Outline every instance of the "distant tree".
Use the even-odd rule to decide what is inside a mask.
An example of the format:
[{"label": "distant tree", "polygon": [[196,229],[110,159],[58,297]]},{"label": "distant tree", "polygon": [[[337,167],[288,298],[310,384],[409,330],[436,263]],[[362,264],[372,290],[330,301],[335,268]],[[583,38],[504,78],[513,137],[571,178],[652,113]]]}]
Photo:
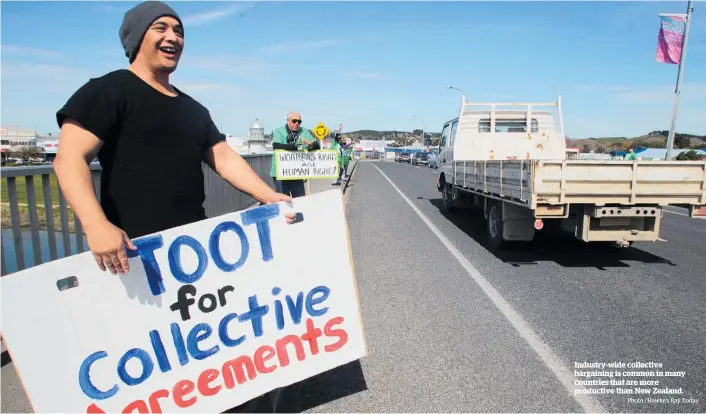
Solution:
[{"label": "distant tree", "polygon": [[13,150],[12,151],[12,155],[15,157],[27,162],[30,158],[34,157],[38,157],[42,154],[42,150],[38,147],[20,146]]},{"label": "distant tree", "polygon": [[693,160],[698,161],[703,159],[704,157],[702,154],[698,153],[694,150],[689,150],[691,151],[686,151],[679,154],[676,158],[678,160]]},{"label": "distant tree", "polygon": [[434,146],[438,146],[440,141],[440,137],[436,136],[432,138],[431,145]]},{"label": "distant tree", "polygon": [[589,144],[584,144],[581,148],[581,152],[584,153],[590,153],[591,151],[591,146],[587,145]]},{"label": "distant tree", "polygon": [[601,144],[600,143],[596,149],[596,153],[602,154],[606,152],[606,148],[605,145]]},{"label": "distant tree", "polygon": [[680,148],[681,149],[690,148],[690,140],[688,137],[681,135],[675,135],[674,143],[676,147]]}]

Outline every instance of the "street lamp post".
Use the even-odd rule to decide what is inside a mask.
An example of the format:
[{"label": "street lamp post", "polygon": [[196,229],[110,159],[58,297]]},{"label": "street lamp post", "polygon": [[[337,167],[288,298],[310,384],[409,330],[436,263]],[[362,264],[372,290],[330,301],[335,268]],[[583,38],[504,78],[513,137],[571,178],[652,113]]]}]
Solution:
[{"label": "street lamp post", "polygon": [[462,96],[462,102],[465,103],[466,101],[466,95],[464,91],[458,88],[451,86],[447,86],[447,89],[450,89],[455,90],[461,92]]}]

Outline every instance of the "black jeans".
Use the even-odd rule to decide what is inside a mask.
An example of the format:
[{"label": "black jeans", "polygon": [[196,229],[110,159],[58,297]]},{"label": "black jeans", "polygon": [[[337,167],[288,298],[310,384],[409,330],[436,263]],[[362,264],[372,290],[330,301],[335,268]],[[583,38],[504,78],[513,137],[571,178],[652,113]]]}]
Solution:
[{"label": "black jeans", "polygon": [[277,180],[273,178],[275,184],[275,188],[278,193],[289,195],[293,198],[302,197],[306,196],[305,192],[304,181],[302,180]]}]

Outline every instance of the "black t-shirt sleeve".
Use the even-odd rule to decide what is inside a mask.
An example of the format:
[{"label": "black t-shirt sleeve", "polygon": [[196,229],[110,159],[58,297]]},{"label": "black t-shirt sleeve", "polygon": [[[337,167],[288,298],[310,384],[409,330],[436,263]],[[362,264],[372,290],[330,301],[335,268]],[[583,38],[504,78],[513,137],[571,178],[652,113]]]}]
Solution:
[{"label": "black t-shirt sleeve", "polygon": [[203,149],[206,150],[223,141],[227,141],[225,135],[221,133],[213,121],[208,111],[206,111],[207,130],[207,134],[206,147]]},{"label": "black t-shirt sleeve", "polygon": [[60,129],[67,118],[72,118],[104,142],[115,136],[116,129],[120,127],[120,110],[122,106],[120,100],[119,85],[108,85],[105,80],[98,78],[90,80],[75,92],[57,113],[56,118]]}]

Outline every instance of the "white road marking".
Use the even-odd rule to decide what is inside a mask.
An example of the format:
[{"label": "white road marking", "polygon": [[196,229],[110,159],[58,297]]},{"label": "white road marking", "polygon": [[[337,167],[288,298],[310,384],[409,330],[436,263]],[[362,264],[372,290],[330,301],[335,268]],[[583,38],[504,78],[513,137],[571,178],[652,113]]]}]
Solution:
[{"label": "white road marking", "polygon": [[[683,216],[688,217],[690,217],[689,214],[684,213],[680,212],[663,209],[663,211],[669,213]],[[706,217],[692,217],[695,219],[705,219]]]},{"label": "white road marking", "polygon": [[590,395],[584,394],[574,395],[574,390],[582,387],[574,385],[574,375],[548,345],[545,344],[529,325],[488,281],[463,255],[452,243],[413,203],[392,181],[392,180],[375,165],[370,165],[374,166],[440,240],[503,315],[510,323],[520,336],[538,356],[564,387],[569,395],[587,412],[608,412],[597,400]]},{"label": "white road marking", "polygon": [[662,238],[661,238],[656,239],[663,242],[667,242],[667,240]]}]

